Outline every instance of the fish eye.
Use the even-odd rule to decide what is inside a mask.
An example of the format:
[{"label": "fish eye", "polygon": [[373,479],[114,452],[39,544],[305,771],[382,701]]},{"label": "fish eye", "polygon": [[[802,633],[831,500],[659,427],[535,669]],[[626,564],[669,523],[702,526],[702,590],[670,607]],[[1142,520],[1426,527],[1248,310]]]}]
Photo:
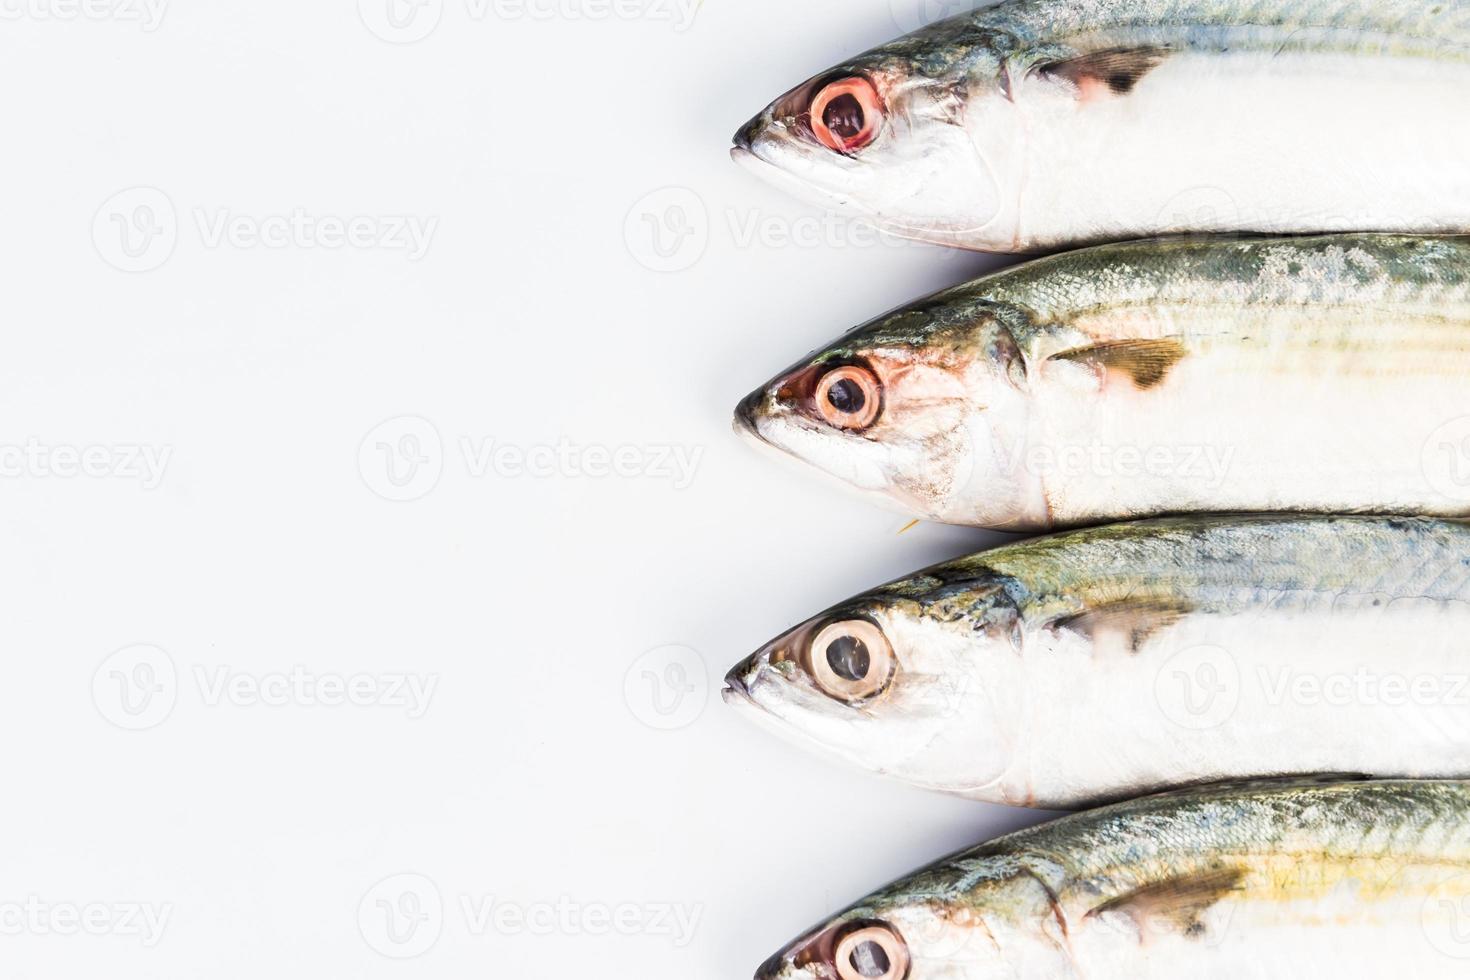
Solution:
[{"label": "fish eye", "polygon": [[821,89],[813,100],[810,109],[811,129],[819,141],[829,149],[839,153],[850,153],[868,146],[876,137],[884,112],[876,89],[866,78],[851,77],[832,82]]},{"label": "fish eye", "polygon": [[882,390],[877,377],[865,367],[851,365],[833,369],[819,380],[815,394],[816,406],[825,421],[837,428],[849,430],[865,429],[876,421],[881,410]]},{"label": "fish eye", "polygon": [[908,974],[909,958],[906,945],[896,932],[886,925],[869,925],[848,933],[838,942],[835,952],[835,965],[841,980],[902,980]]},{"label": "fish eye", "polygon": [[836,699],[853,702],[872,697],[886,688],[893,673],[894,660],[890,644],[880,629],[866,620],[849,620],[830,624],[822,629],[813,640],[809,651],[812,675],[823,692]]}]

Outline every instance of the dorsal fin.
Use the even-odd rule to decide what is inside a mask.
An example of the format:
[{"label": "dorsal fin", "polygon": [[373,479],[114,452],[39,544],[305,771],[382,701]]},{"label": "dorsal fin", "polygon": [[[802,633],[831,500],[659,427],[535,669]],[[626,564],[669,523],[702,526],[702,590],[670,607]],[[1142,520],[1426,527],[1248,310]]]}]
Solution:
[{"label": "dorsal fin", "polygon": [[1098,91],[1103,85],[1114,95],[1125,95],[1131,92],[1146,75],[1160,64],[1168,55],[1168,50],[1160,47],[1140,47],[1106,49],[1043,65],[1038,68],[1039,73],[1072,82],[1084,95]]},{"label": "dorsal fin", "polygon": [[1102,342],[1052,355],[1051,360],[1086,363],[1127,374],[1137,388],[1145,390],[1160,384],[1175,365],[1188,354],[1181,341],[1173,338],[1154,339],[1128,339]]}]

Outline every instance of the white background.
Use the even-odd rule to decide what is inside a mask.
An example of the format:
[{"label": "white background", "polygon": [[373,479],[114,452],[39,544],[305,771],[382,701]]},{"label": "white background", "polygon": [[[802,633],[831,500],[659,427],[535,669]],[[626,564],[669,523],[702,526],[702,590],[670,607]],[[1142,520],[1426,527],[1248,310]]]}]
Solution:
[{"label": "white background", "polygon": [[[752,727],[718,702],[724,671],[771,636],[849,594],[993,540],[981,533],[906,523],[750,451],[728,429],[738,397],[805,352],[876,313],[984,270],[992,259],[882,243],[767,189],[727,160],[730,134],[769,100],[814,73],[941,12],[919,0],[704,0],[690,23],[676,0],[502,3],[430,0],[394,30],[384,0],[176,0],[150,12],[133,0],[4,0],[0,39],[5,151],[3,347],[0,352],[0,505],[6,674],[0,709],[6,743],[0,893],[0,974],[7,978],[440,977],[740,979],[795,933],[898,874],[1038,816],[952,800],[830,767]],[[517,455],[566,443],[576,464],[627,446],[630,476],[519,475],[476,456],[488,446]],[[534,934],[480,918],[487,902],[531,914],[545,902],[571,911]],[[250,238],[296,212],[327,225],[270,246]],[[691,482],[657,472],[664,446],[698,462]],[[323,704],[316,684],[361,685],[354,703]],[[394,234],[405,217],[430,234],[412,254]],[[363,244],[337,243],[330,224],[357,218]],[[427,703],[403,703],[407,676],[434,686]],[[689,933],[654,921],[673,906],[696,919]],[[165,918],[160,931],[128,916],[140,905]],[[622,905],[626,936],[597,927]]]}]

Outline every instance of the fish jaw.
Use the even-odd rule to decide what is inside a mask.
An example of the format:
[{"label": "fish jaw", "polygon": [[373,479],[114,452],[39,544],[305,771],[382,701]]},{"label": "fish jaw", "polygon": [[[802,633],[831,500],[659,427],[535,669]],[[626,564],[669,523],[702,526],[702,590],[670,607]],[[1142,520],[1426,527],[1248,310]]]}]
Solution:
[{"label": "fish jaw", "polygon": [[795,174],[762,158],[753,150],[745,146],[735,145],[730,152],[732,160],[743,169],[760,180],[807,204],[835,211],[851,217],[859,217],[863,214],[862,210],[854,205],[850,197],[835,190],[830,190],[803,180]]},{"label": "fish jaw", "polygon": [[[832,437],[782,409],[766,409],[770,399],[764,388],[742,399],[732,422],[732,429],[739,439],[768,459],[806,477],[813,473],[827,486],[870,505],[895,514],[923,519],[944,520],[942,514],[929,509],[920,502],[897,494],[876,452],[868,448],[863,457],[850,457],[834,446],[829,446]],[[801,446],[814,446],[817,459],[830,461],[827,466],[802,454]]]}]

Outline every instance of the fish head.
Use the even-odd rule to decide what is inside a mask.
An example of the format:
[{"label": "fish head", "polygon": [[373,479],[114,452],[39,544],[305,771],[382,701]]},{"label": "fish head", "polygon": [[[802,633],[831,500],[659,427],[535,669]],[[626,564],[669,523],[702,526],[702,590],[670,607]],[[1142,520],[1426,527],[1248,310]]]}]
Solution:
[{"label": "fish head", "polygon": [[835,607],[771,641],[732,670],[726,679],[725,700],[786,739],[842,762],[928,788],[979,798],[1002,799],[1016,760],[1025,709],[1019,613],[1006,588],[991,576],[946,581],[931,572],[875,591]]},{"label": "fish head", "polygon": [[810,80],[780,97],[736,133],[732,158],[757,175],[803,200],[861,218],[899,237],[966,246],[993,240],[995,249],[1008,248],[1015,228],[1005,228],[1002,187],[1009,183],[1006,133],[1013,127],[998,125],[988,117],[1014,109],[1004,96],[999,67],[976,74],[976,63],[986,61],[988,37],[978,39],[968,61],[958,56],[959,48],[945,42],[965,25],[943,24],[858,57]]},{"label": "fish head", "polygon": [[1030,419],[1025,362],[1006,322],[1017,311],[1005,305],[973,300],[975,285],[938,296],[865,325],[786,370],[745,398],[737,409],[735,425],[739,434],[805,463],[876,500],[915,516],[950,523],[1021,529],[1045,528],[1047,507],[1039,475],[1026,465],[1025,443]]},{"label": "fish head", "polygon": [[953,858],[896,883],[803,934],[759,967],[754,980],[1044,980],[1071,975],[1063,942],[1055,933],[1051,902],[1037,878],[1015,868],[1012,862],[980,859],[961,865]]}]

